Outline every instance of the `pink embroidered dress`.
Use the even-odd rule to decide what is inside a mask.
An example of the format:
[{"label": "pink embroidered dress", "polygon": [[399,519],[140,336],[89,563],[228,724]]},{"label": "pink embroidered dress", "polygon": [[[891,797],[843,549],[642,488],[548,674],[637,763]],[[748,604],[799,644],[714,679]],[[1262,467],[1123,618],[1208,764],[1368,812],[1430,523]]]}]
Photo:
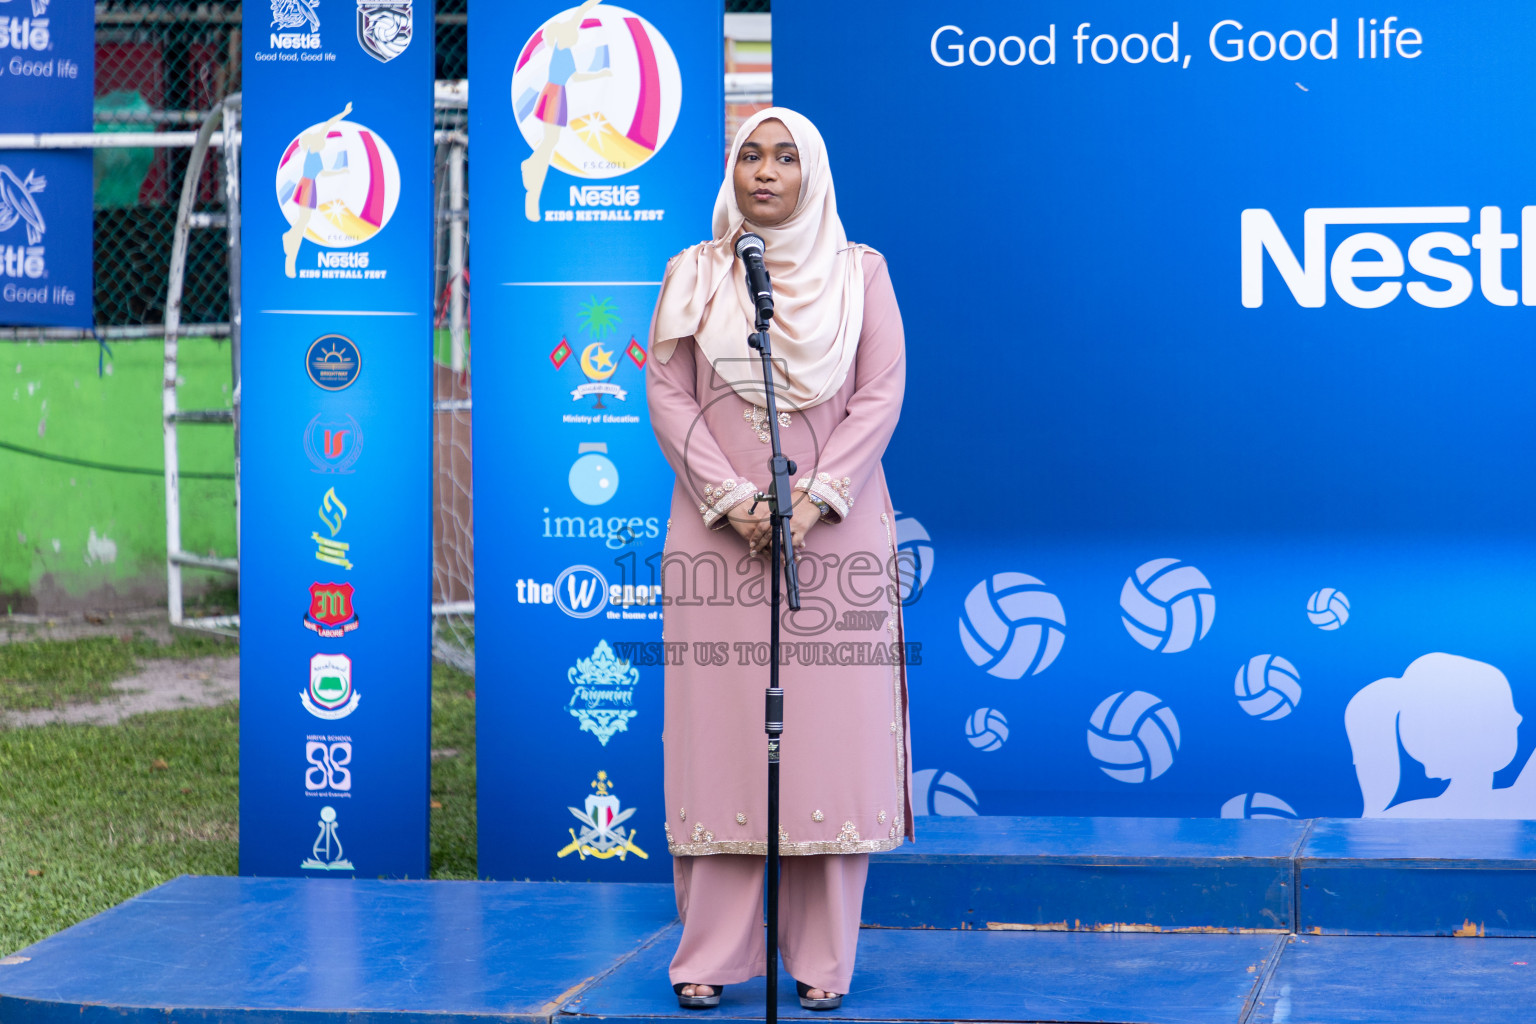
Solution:
[{"label": "pink embroidered dress", "polygon": [[[895,515],[880,460],[897,423],[904,390],[904,337],[900,314],[883,256],[864,253],[865,305],[854,366],[834,396],[803,411],[779,404],[782,445],[797,467],[796,500],[809,493],[829,507],[831,513],[810,529],[801,559],[802,609],[781,618],[781,684],[786,691],[781,776],[781,852],[786,855],[849,854],[888,850],[913,837],[910,793],[911,765],[901,610],[897,583]],[[659,442],[676,475],[663,566],[665,665],[665,782],[668,848],[677,856],[766,853],[766,738],[763,727],[769,631],[767,553],[753,557],[726,515],[769,484],[765,413],[732,390],[726,380],[761,379],[758,364],[715,368],[701,359],[692,337],[681,339],[669,361],[647,361],[648,406]]]}]

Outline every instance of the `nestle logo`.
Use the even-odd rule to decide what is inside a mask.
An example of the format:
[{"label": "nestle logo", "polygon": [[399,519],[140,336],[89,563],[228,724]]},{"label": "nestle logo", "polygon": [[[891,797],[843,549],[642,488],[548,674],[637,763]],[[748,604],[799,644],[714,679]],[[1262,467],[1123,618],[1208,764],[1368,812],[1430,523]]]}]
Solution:
[{"label": "nestle logo", "polygon": [[306,34],[282,33],[284,34],[272,33],[270,37],[270,47],[276,49],[292,50],[301,49],[319,49],[321,45],[321,38],[318,33]]},{"label": "nestle logo", "polygon": [[587,186],[570,186],[569,206],[637,206],[640,201],[639,185],[587,185]]},{"label": "nestle logo", "polygon": [[[1456,225],[1469,223],[1472,212],[1468,206],[1418,207],[1311,208],[1304,212],[1301,259],[1296,254],[1268,209],[1246,209],[1241,214],[1241,294],[1243,307],[1254,308],[1264,305],[1264,253],[1268,257],[1298,305],[1311,308],[1324,306],[1329,285],[1347,304],[1360,308],[1378,308],[1392,302],[1404,292],[1417,304],[1435,309],[1456,306],[1469,299],[1475,286],[1473,269],[1446,256],[1465,258],[1478,251],[1476,282],[1483,299],[1497,306],[1536,305],[1536,250],[1521,243],[1528,236],[1536,246],[1536,205],[1522,208],[1520,234],[1504,232],[1502,208],[1488,205],[1479,210],[1479,230],[1468,239],[1463,233],[1440,229],[1422,232],[1408,244],[1406,258],[1399,242],[1378,231],[1359,231],[1341,239],[1328,256],[1327,228],[1331,225]],[[1518,289],[1504,284],[1504,250],[1521,249]],[[1421,279],[1400,281],[1410,269]]]},{"label": "nestle logo", "polygon": [[322,252],[317,254],[317,266],[321,268],[367,268],[369,264],[369,251],[356,251],[354,252]]}]

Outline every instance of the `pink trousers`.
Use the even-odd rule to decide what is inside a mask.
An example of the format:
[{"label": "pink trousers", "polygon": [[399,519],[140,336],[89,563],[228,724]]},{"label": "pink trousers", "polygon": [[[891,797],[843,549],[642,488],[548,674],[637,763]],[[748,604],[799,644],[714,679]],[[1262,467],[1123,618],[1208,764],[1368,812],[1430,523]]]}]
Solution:
[{"label": "pink trousers", "polygon": [[[736,984],[767,973],[763,912],[765,869],[762,856],[724,855],[674,857],[674,882],[683,935],[669,972],[672,984]],[[840,994],[848,993],[853,971],[869,856],[865,854],[782,857],[780,880],[779,948],[787,973],[811,987]]]}]

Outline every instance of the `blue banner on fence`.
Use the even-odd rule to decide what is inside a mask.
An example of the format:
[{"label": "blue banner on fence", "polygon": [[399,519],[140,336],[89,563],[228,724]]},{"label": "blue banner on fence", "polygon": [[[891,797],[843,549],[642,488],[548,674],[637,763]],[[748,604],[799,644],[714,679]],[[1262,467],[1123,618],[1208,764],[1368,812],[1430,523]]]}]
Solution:
[{"label": "blue banner on fence", "polygon": [[241,873],[270,875],[423,877],[426,873],[430,736],[431,366],[433,175],[433,7],[430,0],[321,4],[300,2],[247,3],[244,17],[241,679]]},{"label": "blue banner on fence", "polygon": [[[81,150],[0,150],[0,324],[85,327],[92,325],[92,152]],[[95,4],[86,0],[0,0],[0,133],[88,132],[92,130]]]},{"label": "blue banner on fence", "polygon": [[475,0],[471,54],[473,85],[471,190],[480,245],[476,251],[478,345],[474,354],[477,508],[476,589],[479,869],[482,876],[650,881],[670,877],[661,810],[662,669],[625,658],[626,644],[660,639],[659,570],[672,478],[650,430],[643,383],[650,319],[665,262],[675,252],[706,237],[722,160],[722,14],[714,0],[542,7]]},{"label": "blue banner on fence", "polygon": [[1314,816],[1536,817],[1536,644],[1532,592],[1536,346],[1536,192],[1529,181],[1534,147],[1516,112],[1536,108],[1536,79],[1522,71],[1536,16],[1529,3],[1399,5],[1386,14],[1310,2],[1261,5],[1102,3],[1085,12],[1061,3],[779,2],[774,7],[775,99],[817,120],[830,146],[848,233],[887,254],[907,327],[910,384],[904,417],[886,458],[907,567],[907,631],[925,655],[911,674],[917,802],[926,813]]}]

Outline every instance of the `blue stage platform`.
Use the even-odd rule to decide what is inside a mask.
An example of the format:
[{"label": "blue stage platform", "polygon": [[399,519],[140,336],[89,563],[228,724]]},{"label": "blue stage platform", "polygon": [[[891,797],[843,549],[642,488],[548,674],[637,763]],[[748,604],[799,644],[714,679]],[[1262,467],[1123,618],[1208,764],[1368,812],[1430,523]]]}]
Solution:
[{"label": "blue stage platform", "polygon": [[[785,977],[780,1001],[785,1018],[824,1016],[875,1022],[958,1021],[1292,1024],[1427,1024],[1454,1019],[1526,1024],[1536,1001],[1536,938],[1452,938],[1449,934],[1523,934],[1536,918],[1524,883],[1533,866],[1532,827],[1521,822],[1222,822],[1203,820],[928,818],[919,824],[920,844],[873,858],[855,988],[844,1010],[827,1016],[801,1012]],[[669,885],[412,882],[187,877],[177,879],[0,961],[0,1022],[7,1024],[280,1024],[460,1024],[466,1022],[650,1021],[660,1018],[761,1019],[762,982],[730,986],[719,1010],[691,1014],[677,1008],[666,977],[679,928]],[[1444,929],[1464,909],[1488,910],[1490,920]],[[1275,919],[1302,924],[1302,935],[1274,928]]]}]

